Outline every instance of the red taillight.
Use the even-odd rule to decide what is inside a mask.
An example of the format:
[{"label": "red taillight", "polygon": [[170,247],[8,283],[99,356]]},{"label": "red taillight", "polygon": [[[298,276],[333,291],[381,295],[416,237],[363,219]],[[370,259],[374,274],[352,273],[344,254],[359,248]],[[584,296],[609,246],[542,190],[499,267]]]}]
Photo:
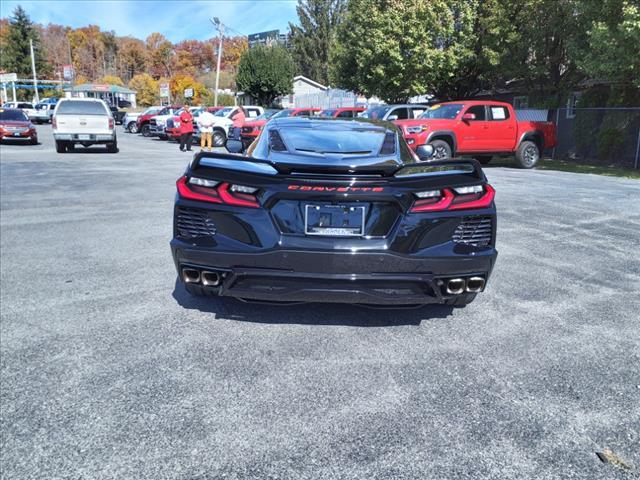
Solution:
[{"label": "red taillight", "polygon": [[230,183],[222,183],[213,187],[207,187],[196,185],[188,184],[188,180],[186,176],[182,176],[176,183],[178,191],[181,197],[192,200],[214,203],[255,208],[259,208],[259,204],[255,196],[250,194],[235,192],[230,192]]},{"label": "red taillight", "polygon": [[57,120],[55,116],[51,119],[52,124],[52,128],[55,129],[57,128]]},{"label": "red taillight", "polygon": [[115,128],[114,127],[114,120],[113,118],[109,118],[108,128],[111,129]]},{"label": "red taillight", "polygon": [[435,197],[416,200],[410,212],[415,213],[451,210],[476,209],[489,207],[493,201],[495,196],[495,191],[491,185],[486,184],[482,193],[470,194],[456,195],[449,189],[443,189],[440,197]]}]

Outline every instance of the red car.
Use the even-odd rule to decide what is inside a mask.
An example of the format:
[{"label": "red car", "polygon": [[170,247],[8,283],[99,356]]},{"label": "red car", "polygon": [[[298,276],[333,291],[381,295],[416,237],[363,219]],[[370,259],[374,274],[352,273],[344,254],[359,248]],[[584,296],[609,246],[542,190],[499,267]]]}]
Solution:
[{"label": "red car", "polygon": [[556,128],[552,122],[542,121],[518,121],[512,106],[508,103],[484,100],[482,101],[455,101],[433,105],[416,119],[393,121],[399,126],[408,145],[414,150],[419,146],[427,144],[433,146],[433,159],[444,159],[459,155],[468,155],[474,157],[483,164],[488,163],[494,155],[504,156],[515,155],[518,164],[523,168],[532,168],[537,164],[544,149],[556,146]]},{"label": "red car", "polygon": [[150,121],[156,116],[167,115],[180,108],[180,106],[175,105],[173,106],[167,106],[163,107],[159,110],[155,109],[155,107],[149,109],[138,117],[136,121],[137,131],[141,133],[144,137],[152,136],[151,131],[151,126]]},{"label": "red car", "polygon": [[322,110],[318,108],[291,108],[293,109],[273,110],[268,110],[262,115],[250,121],[245,121],[245,122],[241,130],[241,139],[246,149],[256,138],[257,138],[267,121],[273,118],[281,118],[295,116],[315,116]]},{"label": "red car", "polygon": [[38,144],[37,130],[23,111],[19,109],[5,108],[0,108],[0,141],[8,139],[15,140],[28,140],[30,144],[34,145]]},{"label": "red car", "polygon": [[335,108],[322,110],[319,114],[320,117],[337,118],[350,118],[357,117],[357,114],[364,111],[367,108],[363,107],[341,107]]}]

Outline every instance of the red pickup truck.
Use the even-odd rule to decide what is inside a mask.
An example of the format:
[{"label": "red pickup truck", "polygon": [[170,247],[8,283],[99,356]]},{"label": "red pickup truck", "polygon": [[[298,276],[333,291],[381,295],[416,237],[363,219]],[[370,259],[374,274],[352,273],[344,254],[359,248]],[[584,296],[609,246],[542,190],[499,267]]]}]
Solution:
[{"label": "red pickup truck", "polygon": [[409,146],[414,150],[420,145],[431,144],[434,150],[434,159],[444,159],[459,155],[472,156],[485,165],[494,156],[514,155],[519,166],[523,168],[532,168],[537,164],[544,149],[556,146],[556,128],[552,122],[542,121],[519,121],[511,105],[507,103],[494,101],[456,101],[433,105],[416,119],[394,121],[400,128]]}]

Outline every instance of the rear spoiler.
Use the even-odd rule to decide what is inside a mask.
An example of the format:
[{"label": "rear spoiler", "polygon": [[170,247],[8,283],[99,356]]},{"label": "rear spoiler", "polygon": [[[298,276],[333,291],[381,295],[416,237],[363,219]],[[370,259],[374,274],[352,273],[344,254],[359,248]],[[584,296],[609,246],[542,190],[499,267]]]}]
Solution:
[{"label": "rear spoiler", "polygon": [[[192,170],[204,167],[216,168],[233,171],[266,175],[289,174],[296,170],[295,165],[289,164],[283,166],[268,160],[228,153],[206,152],[200,152],[195,156],[191,166]],[[391,178],[404,179],[408,180],[415,178],[425,177],[456,176],[460,175],[472,180],[487,181],[479,163],[474,160],[455,160],[443,160],[419,162],[402,165],[389,172]],[[345,171],[350,167],[346,166],[345,169],[335,170],[331,168],[316,172],[329,175],[356,173]],[[369,172],[365,169],[360,172],[367,176]],[[312,169],[307,166],[306,171],[313,174]]]}]

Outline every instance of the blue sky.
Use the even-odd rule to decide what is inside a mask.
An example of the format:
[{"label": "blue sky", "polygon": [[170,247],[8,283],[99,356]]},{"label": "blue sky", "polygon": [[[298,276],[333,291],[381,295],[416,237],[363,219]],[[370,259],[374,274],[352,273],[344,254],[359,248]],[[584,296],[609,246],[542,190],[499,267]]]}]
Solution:
[{"label": "blue sky", "polygon": [[82,0],[28,0],[24,1],[8,0],[0,0],[0,17],[8,17],[17,5],[21,5],[26,10],[32,21],[43,24],[52,23],[71,26],[75,28],[92,24],[99,25],[102,30],[113,30],[119,36],[129,35],[143,39],[151,33],[157,31],[163,34],[173,42],[188,39],[203,40],[214,36],[213,26],[208,19],[214,16],[219,17],[222,22],[235,30],[232,34],[247,34],[278,29],[283,33],[287,30],[288,22],[297,22],[296,0],[255,0],[251,1],[203,0],[184,1],[162,0]]}]

